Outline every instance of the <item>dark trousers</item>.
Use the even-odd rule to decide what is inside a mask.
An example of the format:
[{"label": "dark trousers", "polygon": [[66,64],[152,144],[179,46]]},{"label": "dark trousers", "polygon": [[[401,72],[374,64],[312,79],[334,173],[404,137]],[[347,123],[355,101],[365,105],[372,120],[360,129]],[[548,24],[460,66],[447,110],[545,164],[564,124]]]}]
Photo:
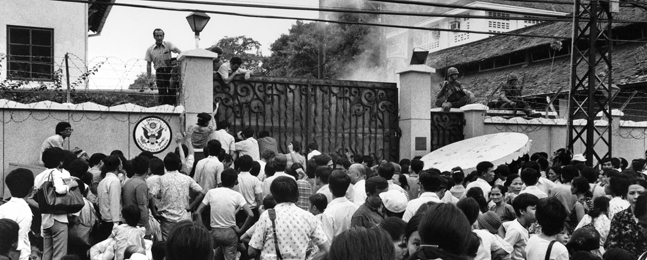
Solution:
[{"label": "dark trousers", "polygon": [[176,105],[176,89],[172,87],[170,83],[172,67],[161,67],[156,70],[156,83],[158,90],[159,105],[167,104],[170,105]]}]

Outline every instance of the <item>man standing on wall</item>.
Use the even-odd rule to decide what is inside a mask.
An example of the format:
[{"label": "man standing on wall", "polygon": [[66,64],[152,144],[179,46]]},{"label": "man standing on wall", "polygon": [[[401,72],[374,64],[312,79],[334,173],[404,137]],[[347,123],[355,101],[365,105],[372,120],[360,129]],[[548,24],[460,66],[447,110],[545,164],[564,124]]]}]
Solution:
[{"label": "man standing on wall", "polygon": [[164,104],[175,105],[176,103],[176,89],[171,89],[170,84],[172,66],[171,61],[171,51],[178,54],[182,51],[171,43],[164,40],[165,35],[162,29],[158,28],[154,30],[153,35],[155,40],[155,44],[148,48],[146,52],[145,59],[147,62],[147,78],[151,79],[151,63],[153,63],[156,73],[156,84],[158,89],[159,101],[160,105]]}]

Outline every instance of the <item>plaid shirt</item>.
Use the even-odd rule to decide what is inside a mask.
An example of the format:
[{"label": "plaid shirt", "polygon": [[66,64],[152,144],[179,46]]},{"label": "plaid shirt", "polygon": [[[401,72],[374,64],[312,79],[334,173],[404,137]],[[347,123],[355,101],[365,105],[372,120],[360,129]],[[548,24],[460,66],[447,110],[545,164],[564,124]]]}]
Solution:
[{"label": "plaid shirt", "polygon": [[313,194],[312,191],[312,187],[308,181],[304,180],[298,180],[297,182],[299,194],[299,199],[296,204],[298,207],[306,211],[309,211],[310,206],[309,197]]}]

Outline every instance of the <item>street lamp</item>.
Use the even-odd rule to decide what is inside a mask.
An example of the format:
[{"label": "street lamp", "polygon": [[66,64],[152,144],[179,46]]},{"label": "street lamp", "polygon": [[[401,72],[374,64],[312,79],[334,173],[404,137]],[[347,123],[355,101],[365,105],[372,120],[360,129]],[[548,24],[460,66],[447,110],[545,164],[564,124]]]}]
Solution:
[{"label": "street lamp", "polygon": [[210,19],[208,15],[203,12],[194,12],[187,16],[186,18],[191,28],[191,29],[195,34],[195,41],[196,49],[200,48],[199,47],[199,35],[200,33],[204,28]]}]

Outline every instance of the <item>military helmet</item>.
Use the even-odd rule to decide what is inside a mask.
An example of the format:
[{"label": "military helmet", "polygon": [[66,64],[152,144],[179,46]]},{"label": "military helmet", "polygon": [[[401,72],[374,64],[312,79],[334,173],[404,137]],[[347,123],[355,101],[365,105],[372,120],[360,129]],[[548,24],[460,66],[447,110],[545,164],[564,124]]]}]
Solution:
[{"label": "military helmet", "polygon": [[518,76],[516,74],[512,73],[510,75],[509,73],[508,80],[508,81],[517,80],[518,80]]},{"label": "military helmet", "polygon": [[458,69],[454,67],[450,67],[447,71],[448,76],[454,75],[457,74],[455,75],[459,74],[459,73]]}]

